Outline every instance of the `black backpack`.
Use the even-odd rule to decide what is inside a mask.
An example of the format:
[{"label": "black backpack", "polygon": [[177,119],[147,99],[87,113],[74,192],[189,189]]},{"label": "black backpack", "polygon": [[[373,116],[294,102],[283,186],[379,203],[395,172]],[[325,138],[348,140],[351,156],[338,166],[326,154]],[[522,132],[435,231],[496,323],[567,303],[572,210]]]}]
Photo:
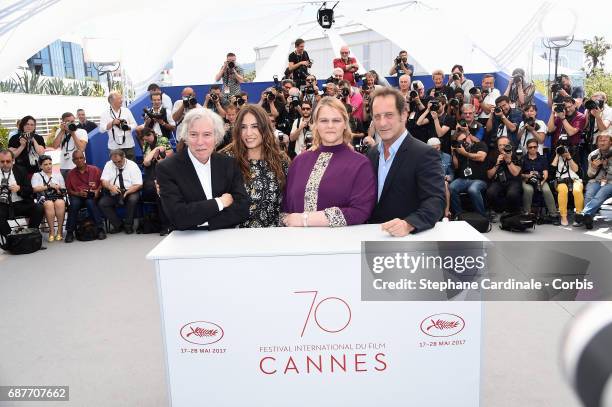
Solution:
[{"label": "black backpack", "polygon": [[531,228],[535,228],[536,222],[536,216],[533,214],[510,213],[500,216],[500,228],[504,230],[516,232],[522,232],[526,230]]},{"label": "black backpack", "polygon": [[147,213],[143,216],[142,220],[139,224],[137,233],[141,234],[145,234],[158,233],[161,231],[161,223],[158,215],[156,211],[152,211]]},{"label": "black backpack", "polygon": [[29,254],[42,249],[42,235],[38,229],[26,228],[18,228],[5,237],[0,234],[0,246],[6,251],[12,254]]},{"label": "black backpack", "polygon": [[488,218],[484,216],[477,212],[464,212],[459,215],[458,219],[464,221],[469,224],[479,232],[482,233],[488,233],[491,229],[491,224]]},{"label": "black backpack", "polygon": [[80,241],[88,241],[97,240],[98,229],[95,223],[89,218],[86,218],[79,221],[76,228],[75,235],[76,239]]}]

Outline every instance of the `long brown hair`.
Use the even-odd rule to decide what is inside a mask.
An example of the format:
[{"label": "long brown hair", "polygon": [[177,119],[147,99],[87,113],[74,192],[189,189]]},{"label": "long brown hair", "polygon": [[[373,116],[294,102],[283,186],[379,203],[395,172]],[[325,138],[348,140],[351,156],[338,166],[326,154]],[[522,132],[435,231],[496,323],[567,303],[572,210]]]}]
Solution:
[{"label": "long brown hair", "polygon": [[283,170],[283,163],[288,163],[289,160],[287,156],[279,147],[276,142],[273,129],[267,113],[263,108],[258,105],[250,104],[245,104],[240,109],[233,128],[232,135],[232,142],[221,151],[231,155],[236,159],[246,184],[250,183],[252,175],[250,171],[250,167],[247,148],[244,143],[241,137],[241,127],[245,116],[250,113],[255,117],[259,131],[262,137],[262,159],[274,173],[279,183],[280,189],[284,188],[286,180],[285,172]]},{"label": "long brown hair", "polygon": [[352,132],[350,126],[348,113],[343,103],[338,98],[326,96],[320,99],[313,113],[313,128],[312,132],[313,136],[313,145],[316,150],[322,143],[321,138],[317,126],[317,122],[320,109],[325,106],[334,109],[340,113],[345,123],[345,128],[343,134],[343,143],[349,145],[352,139]]}]

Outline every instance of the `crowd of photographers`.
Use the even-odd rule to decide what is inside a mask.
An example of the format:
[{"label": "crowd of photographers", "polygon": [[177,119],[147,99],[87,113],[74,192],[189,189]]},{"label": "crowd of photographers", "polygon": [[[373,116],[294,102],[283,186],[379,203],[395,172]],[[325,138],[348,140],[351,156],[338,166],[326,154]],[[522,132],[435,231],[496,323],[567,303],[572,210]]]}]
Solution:
[{"label": "crowd of photographers", "polygon": [[[573,199],[573,225],[593,228],[593,218],[603,203],[612,196],[612,163],[610,148],[612,112],[604,92],[596,92],[586,98],[582,89],[573,85],[569,77],[561,74],[549,88],[548,102],[551,114],[545,123],[534,102],[535,85],[526,78],[523,69],[514,70],[511,80],[503,92],[495,88],[495,75],[484,74],[480,85],[465,77],[462,65],[454,65],[447,76],[441,69],[432,73],[433,88],[426,89],[421,81],[411,79],[415,68],[409,63],[407,51],[401,51],[391,64],[389,74],[398,76],[398,87],[408,106],[407,128],[411,135],[439,150],[447,191],[446,218],[457,219],[468,209],[495,222],[495,214],[537,212],[542,221],[569,226],[570,195]],[[149,88],[150,106],[143,111],[144,124],[138,126],[130,110],[124,107],[121,93],[111,92],[108,98],[109,106],[101,115],[99,130],[107,133],[110,158],[102,171],[86,162],[84,154],[88,133],[96,125],[86,120],[83,110],[62,115],[61,126],[53,136],[53,147],[61,149],[61,172],[52,173],[51,157],[44,155],[45,140],[35,132],[36,122],[32,116],[24,117],[9,141],[9,149],[0,151],[0,233],[5,236],[11,231],[7,220],[20,216],[28,217],[30,227],[38,227],[44,216],[49,226],[49,241],[60,240],[73,241],[80,221],[79,209],[87,208],[92,236],[99,239],[106,237],[103,219],[109,220],[111,233],[134,233],[133,222],[138,201],[155,202],[162,236],[172,230],[161,205],[155,174],[156,163],[184,148],[184,141],[176,138],[186,113],[195,108],[206,107],[221,116],[225,124],[225,135],[218,151],[231,143],[233,127],[239,110],[248,103],[249,96],[239,87],[245,78],[234,53],[229,53],[216,76],[217,82],[206,95],[197,95],[190,86],[183,89],[179,100],[174,102],[153,83]],[[370,97],[373,90],[390,85],[373,70],[360,76],[358,63],[345,46],[330,65],[330,77],[321,85],[309,70],[315,62],[308,56],[303,39],[297,39],[282,80],[274,76],[274,85],[264,90],[259,97],[251,96],[268,114],[278,145],[292,158],[313,147],[312,113],[323,96],[340,99],[349,114],[354,150],[364,154],[381,140],[372,124]],[[143,149],[143,163],[135,163],[135,139]],[[64,214],[68,213],[65,239],[63,235]],[[122,220],[116,210],[119,206],[125,208]]]}]

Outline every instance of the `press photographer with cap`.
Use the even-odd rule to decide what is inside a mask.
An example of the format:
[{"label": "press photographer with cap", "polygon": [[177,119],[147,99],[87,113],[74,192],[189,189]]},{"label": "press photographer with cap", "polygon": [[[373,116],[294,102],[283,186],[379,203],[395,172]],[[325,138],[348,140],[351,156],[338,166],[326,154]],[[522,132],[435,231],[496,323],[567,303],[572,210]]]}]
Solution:
[{"label": "press photographer with cap", "polygon": [[511,106],[521,109],[533,103],[533,99],[535,91],[535,86],[533,82],[528,82],[525,77],[525,71],[521,68],[516,68],[512,73],[512,77],[503,95],[510,97]]},{"label": "press photographer with cap", "polygon": [[103,111],[100,115],[100,124],[99,128],[101,133],[107,132],[108,136],[108,147],[109,151],[115,150],[119,149],[123,151],[126,157],[132,161],[135,157],[134,147],[135,143],[131,132],[138,126],[131,112],[128,108],[122,106],[123,102],[123,98],[120,92],[115,91],[111,91],[108,96],[109,108]]}]

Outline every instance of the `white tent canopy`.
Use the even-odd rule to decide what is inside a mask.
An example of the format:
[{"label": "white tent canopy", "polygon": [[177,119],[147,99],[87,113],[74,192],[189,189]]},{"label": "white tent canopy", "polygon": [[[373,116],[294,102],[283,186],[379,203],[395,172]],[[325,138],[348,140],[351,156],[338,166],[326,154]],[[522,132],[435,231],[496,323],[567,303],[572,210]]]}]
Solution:
[{"label": "white tent canopy", "polygon": [[[74,0],[3,0],[0,12],[0,80],[12,74],[17,66],[50,43],[65,36],[78,37],[117,38],[121,43],[121,65],[137,89],[142,87],[170,61],[174,61],[175,83],[210,83],[229,51],[237,52],[239,63],[254,60],[254,48],[292,25],[296,10],[303,9],[301,21],[314,21],[319,4],[309,2],[297,3],[268,0],[264,3],[243,0],[202,2],[167,2],[156,0],[107,0],[99,4]],[[499,54],[510,41],[520,38],[522,26],[544,4],[542,0],[521,3],[501,14],[492,11],[489,2],[480,0],[460,5],[453,0],[430,0],[392,4],[388,8],[376,3],[377,10],[368,10],[372,1],[357,0],[339,3],[335,13],[372,29],[406,50],[428,71],[439,68],[447,70],[456,63],[461,63],[468,72],[508,71],[513,67],[501,66],[490,56]],[[605,35],[611,30],[603,17],[609,13],[588,13],[588,19],[580,8],[568,0],[561,0],[556,6],[572,7],[578,12],[577,37],[592,37],[594,26],[598,35]],[[286,53],[292,49],[292,41],[301,33],[289,31],[288,35],[272,39],[273,43],[280,44],[278,54],[283,57],[271,59],[265,69],[276,73],[283,72],[286,62]],[[265,71],[260,74],[262,78],[271,78]]]}]

